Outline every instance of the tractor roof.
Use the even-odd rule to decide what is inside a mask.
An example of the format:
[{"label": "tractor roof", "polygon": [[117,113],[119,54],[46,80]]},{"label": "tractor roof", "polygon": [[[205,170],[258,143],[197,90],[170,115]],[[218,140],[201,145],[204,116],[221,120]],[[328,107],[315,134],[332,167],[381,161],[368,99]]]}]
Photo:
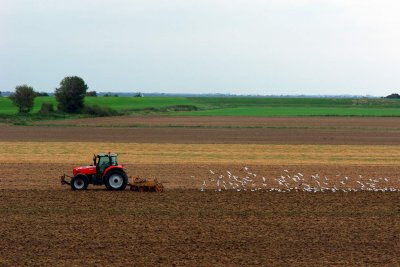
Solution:
[{"label": "tractor roof", "polygon": [[102,157],[110,155],[111,156],[117,156],[117,154],[115,153],[99,153],[95,156],[100,157]]}]

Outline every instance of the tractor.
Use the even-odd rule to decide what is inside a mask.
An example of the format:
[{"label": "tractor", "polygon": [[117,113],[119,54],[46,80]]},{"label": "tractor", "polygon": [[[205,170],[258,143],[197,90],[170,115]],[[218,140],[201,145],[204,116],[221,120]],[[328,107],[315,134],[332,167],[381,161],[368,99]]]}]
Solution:
[{"label": "tractor", "polygon": [[[71,186],[72,190],[86,190],[89,184],[98,185],[105,185],[108,190],[116,190],[114,191],[124,190],[128,184],[128,177],[124,169],[123,165],[119,165],[117,159],[117,154],[113,153],[101,153],[93,156],[93,164],[89,166],[75,167],[73,170],[73,177],[68,176],[64,174],[61,178],[61,184],[67,184]],[[70,181],[66,181],[66,177],[70,177]]]}]

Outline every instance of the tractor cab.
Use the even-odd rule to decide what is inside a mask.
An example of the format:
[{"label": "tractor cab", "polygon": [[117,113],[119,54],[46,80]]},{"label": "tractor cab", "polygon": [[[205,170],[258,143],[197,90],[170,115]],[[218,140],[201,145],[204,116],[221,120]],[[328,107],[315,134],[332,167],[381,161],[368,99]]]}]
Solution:
[{"label": "tractor cab", "polygon": [[118,164],[117,158],[117,154],[111,153],[102,153],[93,156],[93,165],[96,166],[96,173],[98,177],[102,177],[104,173],[105,170],[110,166],[117,166]]}]

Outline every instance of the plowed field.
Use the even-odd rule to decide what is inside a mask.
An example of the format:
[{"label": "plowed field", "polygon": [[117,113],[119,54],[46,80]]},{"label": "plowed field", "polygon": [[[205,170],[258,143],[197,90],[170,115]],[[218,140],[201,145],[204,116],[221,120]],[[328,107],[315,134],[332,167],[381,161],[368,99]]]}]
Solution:
[{"label": "plowed field", "polygon": [[[133,122],[120,118],[113,122],[103,119],[75,121],[68,126],[0,126],[0,266],[119,266],[130,265],[141,266],[180,265],[193,266],[293,265],[297,266],[324,265],[386,265],[395,266],[400,264],[400,192],[372,192],[360,189],[371,181],[380,188],[400,189],[400,169],[399,165],[400,125],[397,118],[228,118],[201,118],[197,119],[158,117]],[[119,153],[120,162],[126,165],[129,175],[161,180],[167,189],[165,193],[106,192],[102,187],[90,187],[86,192],[72,192],[67,186],[61,187],[58,177],[64,173],[71,174],[73,166],[89,164],[92,153],[114,151]],[[283,193],[270,192],[270,188],[304,188],[304,184],[292,181],[290,185],[279,185],[277,178],[286,176],[290,179],[301,175],[310,186],[315,176],[321,177],[321,182],[343,189],[353,188],[358,192],[326,192],[308,193],[298,189]],[[243,170],[252,170],[254,183],[261,189],[256,191],[216,190],[222,188],[214,178],[229,173],[243,177],[249,174]],[[263,185],[262,177],[266,178],[267,184]],[[206,181],[205,192],[200,191]]]},{"label": "plowed field", "polygon": [[0,190],[1,227],[0,232],[0,265],[11,266],[22,265],[83,266],[137,266],[180,265],[193,266],[294,265],[298,266],[345,265],[397,265],[399,261],[399,208],[400,198],[398,194],[379,194],[361,193],[357,194],[329,193],[316,194],[292,193],[287,194],[258,192],[253,194],[242,192],[202,193],[196,190],[174,190],[161,194],[136,194],[128,191],[116,193],[101,191],[90,191],[78,193],[67,190]]},{"label": "plowed field", "polygon": [[387,145],[400,145],[400,118],[321,118],[317,117],[307,118],[222,117],[133,117],[123,117],[102,118],[40,122],[41,126],[22,127],[8,126],[0,126],[0,140],[6,141],[67,141],[104,142],[107,138],[107,143],[118,142],[149,143],[225,144],[336,144]]}]

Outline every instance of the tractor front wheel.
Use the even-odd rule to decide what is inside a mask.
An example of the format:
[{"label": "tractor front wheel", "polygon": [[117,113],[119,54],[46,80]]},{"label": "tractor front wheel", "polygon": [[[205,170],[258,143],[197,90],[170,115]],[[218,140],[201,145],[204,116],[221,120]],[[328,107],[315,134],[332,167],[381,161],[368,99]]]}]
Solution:
[{"label": "tractor front wheel", "polygon": [[88,186],[89,182],[88,177],[85,175],[78,175],[74,177],[73,177],[70,184],[71,184],[72,191],[73,190],[78,190],[76,191],[86,190]]},{"label": "tractor front wheel", "polygon": [[128,179],[126,174],[124,172],[120,171],[116,171],[109,173],[105,178],[105,185],[108,190],[121,191],[125,189],[128,183]]}]

